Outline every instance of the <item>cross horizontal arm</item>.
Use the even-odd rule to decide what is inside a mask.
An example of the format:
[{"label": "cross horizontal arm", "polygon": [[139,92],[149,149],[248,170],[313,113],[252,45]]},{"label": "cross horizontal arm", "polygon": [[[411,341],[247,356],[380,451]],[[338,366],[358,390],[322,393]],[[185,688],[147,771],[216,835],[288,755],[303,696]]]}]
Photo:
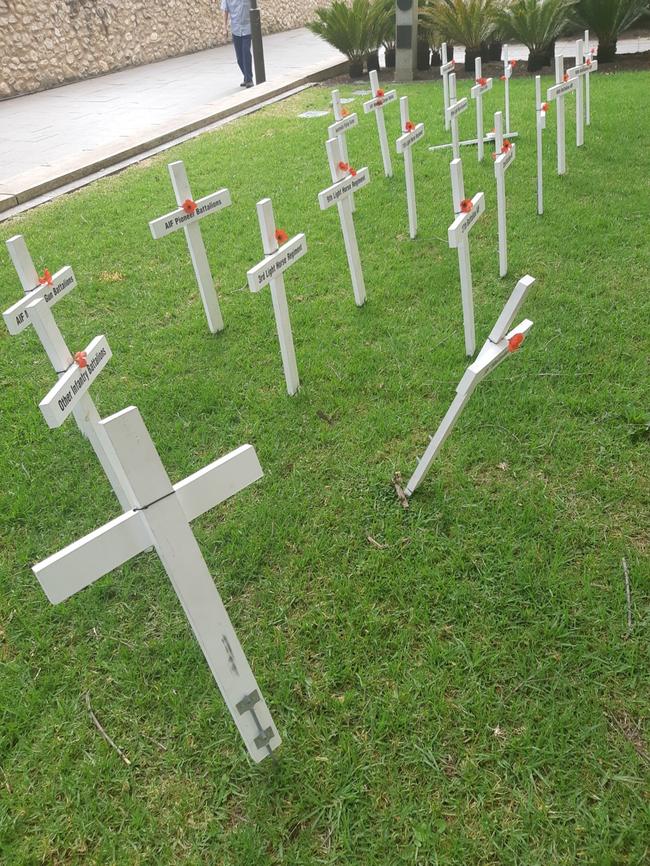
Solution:
[{"label": "cross horizontal arm", "polygon": [[455,102],[446,109],[446,119],[448,122],[458,115],[463,112],[469,107],[469,103],[467,97],[462,98],[462,99]]},{"label": "cross horizontal arm", "polygon": [[386,104],[396,100],[397,98],[397,90],[386,91],[382,96],[376,96],[369,100],[363,103],[364,113],[367,114],[375,110],[383,108]]},{"label": "cross horizontal arm", "polygon": [[42,297],[48,305],[53,305],[70,292],[77,284],[72,268],[67,265],[52,275],[50,284],[46,283],[39,285],[29,290],[27,294],[3,313],[3,317],[8,330],[13,335],[17,334],[30,325],[28,306]]},{"label": "cross horizontal arm", "polygon": [[491,342],[496,343],[500,342],[505,336],[515,318],[528,295],[530,290],[535,282],[535,278],[529,275],[525,275],[517,283],[490,333],[488,338]]},{"label": "cross horizontal arm", "polygon": [[510,351],[509,342],[512,337],[519,334],[525,337],[534,324],[530,319],[525,319],[509,331],[499,342],[495,343],[488,339],[483,346],[476,359],[467,369],[456,391],[460,392],[467,389],[470,382],[472,390],[483,378],[508,356]]},{"label": "cross horizontal arm", "polygon": [[358,117],[356,113],[352,113],[335,122],[335,123],[328,126],[328,137],[331,138],[336,137],[346,132],[350,129],[358,125]]},{"label": "cross horizontal arm", "polygon": [[273,279],[283,272],[296,261],[303,257],[307,251],[306,237],[304,233],[300,233],[285,243],[274,252],[268,255],[264,259],[247,271],[247,276],[249,287],[252,292],[258,292]]},{"label": "cross horizontal arm", "polygon": [[149,225],[153,238],[158,239],[198,221],[204,217],[231,205],[231,199],[229,190],[225,188],[200,198],[195,202],[196,210],[186,211],[182,206],[160,217],[150,221]]},{"label": "cross horizontal arm", "polygon": [[355,176],[350,175],[346,176],[329,187],[319,193],[318,197],[320,209],[324,210],[338,203],[341,199],[346,197],[351,193],[361,188],[369,183],[370,179],[369,170],[366,166],[357,170]]},{"label": "cross horizontal arm", "polygon": [[465,234],[466,235],[480,215],[485,211],[485,197],[483,192],[479,192],[471,199],[472,207],[468,212],[459,214],[448,229],[448,236],[449,246],[453,248],[457,247]]}]

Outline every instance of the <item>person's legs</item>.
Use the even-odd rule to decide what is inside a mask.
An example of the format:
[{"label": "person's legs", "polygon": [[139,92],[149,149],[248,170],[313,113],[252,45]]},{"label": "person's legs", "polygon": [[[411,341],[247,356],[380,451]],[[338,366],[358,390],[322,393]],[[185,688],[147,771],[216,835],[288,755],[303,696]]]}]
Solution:
[{"label": "person's legs", "polygon": [[243,49],[242,42],[244,38],[251,38],[233,35],[233,43],[235,50],[237,62],[245,81],[248,80],[244,63],[243,54]]},{"label": "person's legs", "polygon": [[249,82],[252,83],[253,79],[252,65],[251,46],[252,38],[250,34],[241,37],[242,70],[245,82]]}]

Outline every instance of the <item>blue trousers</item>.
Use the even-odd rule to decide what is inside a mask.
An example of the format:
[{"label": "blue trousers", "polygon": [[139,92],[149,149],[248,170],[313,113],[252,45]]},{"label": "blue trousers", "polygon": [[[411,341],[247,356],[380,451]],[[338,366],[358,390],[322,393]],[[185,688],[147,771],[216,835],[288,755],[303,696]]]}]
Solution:
[{"label": "blue trousers", "polygon": [[245,82],[252,82],[253,78],[252,71],[251,40],[251,34],[240,36],[233,35],[233,41],[238,65],[243,75]]}]

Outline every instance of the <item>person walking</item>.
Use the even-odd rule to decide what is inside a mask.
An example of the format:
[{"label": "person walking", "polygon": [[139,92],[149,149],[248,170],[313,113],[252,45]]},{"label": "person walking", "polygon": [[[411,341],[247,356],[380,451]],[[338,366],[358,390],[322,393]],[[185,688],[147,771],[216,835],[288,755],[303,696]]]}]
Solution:
[{"label": "person walking", "polygon": [[243,74],[243,80],[240,86],[249,88],[253,86],[251,46],[251,29],[249,0],[221,0],[221,9],[224,13],[224,22],[227,33],[229,19],[238,66]]}]

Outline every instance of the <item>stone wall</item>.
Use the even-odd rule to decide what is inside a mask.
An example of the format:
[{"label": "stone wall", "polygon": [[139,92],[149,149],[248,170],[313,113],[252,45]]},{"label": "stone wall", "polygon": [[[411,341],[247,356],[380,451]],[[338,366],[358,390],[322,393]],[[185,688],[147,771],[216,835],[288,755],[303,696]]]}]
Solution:
[{"label": "stone wall", "polygon": [[[0,98],[46,89],[60,84],[215,46],[226,42],[219,0],[0,0]],[[313,18],[315,8],[329,4],[330,0],[258,0],[265,34],[300,27]]]}]

